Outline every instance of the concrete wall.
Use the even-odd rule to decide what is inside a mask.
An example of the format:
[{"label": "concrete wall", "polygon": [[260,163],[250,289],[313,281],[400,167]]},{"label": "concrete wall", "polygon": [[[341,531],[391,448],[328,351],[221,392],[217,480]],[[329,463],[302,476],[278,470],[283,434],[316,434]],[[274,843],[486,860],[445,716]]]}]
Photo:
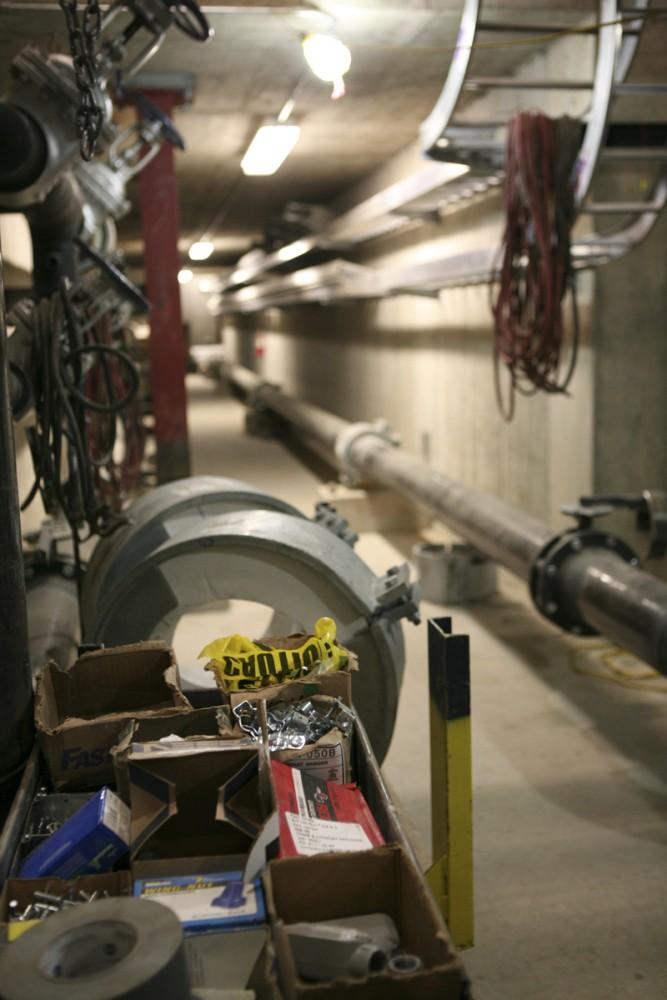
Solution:
[{"label": "concrete wall", "polygon": [[[508,425],[498,413],[493,380],[491,315],[487,288],[450,289],[434,299],[405,296],[374,302],[322,307],[305,306],[222,320],[224,341],[229,357],[256,369],[294,394],[354,420],[384,416],[400,431],[405,447],[461,481],[499,495],[555,525],[562,523],[559,506],[595,489],[637,489],[667,486],[667,340],[663,328],[667,305],[667,217],[647,242],[630,256],[580,280],[581,344],[576,374],[568,397],[518,397],[515,419]],[[368,244],[355,259],[377,267],[500,244],[502,217],[499,199],[488,198],[482,203],[447,217],[439,226],[422,226],[406,234]],[[468,104],[463,114],[475,118],[509,116],[518,110],[540,107],[552,115],[582,113],[588,96],[581,92],[498,91]],[[539,52],[523,66],[522,76],[589,78],[594,50],[591,38],[580,37]],[[371,194],[411,163],[412,149],[336,205],[340,211]],[[636,200],[644,195],[649,179],[641,174],[613,192]],[[601,197],[612,195],[603,177]]]}]

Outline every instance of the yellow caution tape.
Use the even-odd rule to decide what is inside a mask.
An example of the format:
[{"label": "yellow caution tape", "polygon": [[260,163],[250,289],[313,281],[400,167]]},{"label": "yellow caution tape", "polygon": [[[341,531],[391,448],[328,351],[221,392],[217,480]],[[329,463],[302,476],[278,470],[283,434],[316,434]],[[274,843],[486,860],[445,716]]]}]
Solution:
[{"label": "yellow caution tape", "polygon": [[331,618],[323,617],[316,622],[314,634],[308,636],[302,645],[291,649],[279,649],[237,634],[216,640],[206,646],[198,656],[211,658],[204,668],[214,672],[219,686],[226,692],[260,688],[283,683],[303,676],[336,671],[346,666],[348,659],[347,651],[336,642],[336,624]]}]

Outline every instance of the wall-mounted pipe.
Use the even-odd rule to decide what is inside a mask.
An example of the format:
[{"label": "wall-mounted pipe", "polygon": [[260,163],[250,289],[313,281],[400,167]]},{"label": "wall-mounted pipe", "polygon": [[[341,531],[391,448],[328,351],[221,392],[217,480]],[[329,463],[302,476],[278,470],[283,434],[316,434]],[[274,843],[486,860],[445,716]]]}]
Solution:
[{"label": "wall-mounted pipe", "polygon": [[530,584],[533,598],[544,616],[578,634],[602,633],[667,675],[667,584],[637,567],[637,559],[617,537],[604,532],[576,528],[557,536],[548,526],[511,505],[466,486],[434,470],[395,445],[386,431],[374,425],[355,425],[311,405],[293,399],[241,366],[231,365],[224,369],[229,380],[248,394],[250,404],[276,413],[308,437],[328,446],[345,470],[395,489],[409,499],[425,506],[490,558],[503,565]]},{"label": "wall-mounted pipe", "polygon": [[2,261],[0,254],[0,511],[0,648],[0,784],[20,768],[27,758],[33,742],[32,715],[32,692],[28,644],[26,603],[14,442],[14,433],[10,397]]}]

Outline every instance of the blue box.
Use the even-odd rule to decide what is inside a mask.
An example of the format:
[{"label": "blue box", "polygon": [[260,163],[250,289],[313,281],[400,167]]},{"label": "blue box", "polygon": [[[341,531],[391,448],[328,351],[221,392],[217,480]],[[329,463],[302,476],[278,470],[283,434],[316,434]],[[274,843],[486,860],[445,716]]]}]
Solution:
[{"label": "blue box", "polygon": [[221,873],[136,879],[133,894],[159,902],[169,907],[179,919],[186,934],[231,930],[265,923],[266,911],[260,879],[244,884],[242,871],[231,871]]},{"label": "blue box", "polygon": [[130,831],[130,811],[118,796],[108,788],[102,788],[43,843],[28,855],[19,871],[19,878],[35,878],[45,876],[56,876],[64,879],[86,874],[97,874],[111,870],[116,862],[129,851]]}]

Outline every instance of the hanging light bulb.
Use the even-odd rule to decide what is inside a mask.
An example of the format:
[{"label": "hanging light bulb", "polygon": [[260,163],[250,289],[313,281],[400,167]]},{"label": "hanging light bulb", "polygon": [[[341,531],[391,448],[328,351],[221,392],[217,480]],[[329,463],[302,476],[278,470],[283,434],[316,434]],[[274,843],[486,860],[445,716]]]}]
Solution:
[{"label": "hanging light bulb", "polygon": [[305,36],[302,41],[302,45],[304,56],[313,73],[320,79],[333,84],[332,98],[337,99],[345,95],[345,89],[344,76],[351,67],[351,53],[348,47],[336,37],[332,35],[318,33]]}]

